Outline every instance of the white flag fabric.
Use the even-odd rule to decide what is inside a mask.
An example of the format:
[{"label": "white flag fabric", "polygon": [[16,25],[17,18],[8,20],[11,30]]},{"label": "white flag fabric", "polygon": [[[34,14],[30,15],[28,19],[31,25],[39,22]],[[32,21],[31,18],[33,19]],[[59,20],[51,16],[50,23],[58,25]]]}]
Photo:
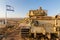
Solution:
[{"label": "white flag fabric", "polygon": [[11,5],[6,5],[6,10],[9,11],[14,11],[14,7],[10,6]]}]

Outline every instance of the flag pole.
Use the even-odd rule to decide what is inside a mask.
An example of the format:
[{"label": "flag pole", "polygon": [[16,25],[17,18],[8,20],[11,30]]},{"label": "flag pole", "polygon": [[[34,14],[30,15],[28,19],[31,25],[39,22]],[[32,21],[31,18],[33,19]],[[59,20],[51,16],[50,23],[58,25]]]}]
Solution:
[{"label": "flag pole", "polygon": [[[6,9],[5,18],[5,24],[7,27],[7,11]],[[6,8],[7,10],[7,7]]]},{"label": "flag pole", "polygon": [[[5,27],[7,27],[7,11],[6,9],[5,12]],[[6,38],[7,34],[5,32],[5,40],[6,40],[7,36]],[[5,8],[7,9],[7,7]]]}]

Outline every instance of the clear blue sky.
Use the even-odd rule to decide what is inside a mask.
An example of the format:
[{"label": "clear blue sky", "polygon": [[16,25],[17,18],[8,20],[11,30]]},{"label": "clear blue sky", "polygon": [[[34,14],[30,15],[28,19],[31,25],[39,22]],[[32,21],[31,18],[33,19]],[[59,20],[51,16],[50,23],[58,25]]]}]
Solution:
[{"label": "clear blue sky", "polygon": [[41,6],[42,7],[44,7],[42,8],[48,10],[48,15],[53,16],[59,13],[60,13],[60,0],[0,0],[0,17],[5,17],[6,9],[7,8],[5,8],[7,4],[13,6],[15,11],[16,12],[6,12],[8,13],[8,17],[18,17],[16,18],[20,17],[18,18],[22,17],[25,17],[29,10],[34,9],[32,10],[37,9]]}]

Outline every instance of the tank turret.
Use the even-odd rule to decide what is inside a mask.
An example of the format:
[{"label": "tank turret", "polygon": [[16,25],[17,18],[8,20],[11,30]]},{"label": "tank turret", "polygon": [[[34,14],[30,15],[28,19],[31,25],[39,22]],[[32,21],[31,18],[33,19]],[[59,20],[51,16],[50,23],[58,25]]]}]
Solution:
[{"label": "tank turret", "polygon": [[36,16],[47,16],[47,10],[43,10],[41,6],[39,9],[35,10],[30,10],[29,13],[29,17]]}]

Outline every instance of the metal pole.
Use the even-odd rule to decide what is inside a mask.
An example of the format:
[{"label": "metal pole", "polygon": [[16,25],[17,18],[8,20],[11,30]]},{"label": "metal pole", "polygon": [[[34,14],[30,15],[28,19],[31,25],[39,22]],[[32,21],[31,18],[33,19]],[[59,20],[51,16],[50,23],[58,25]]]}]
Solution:
[{"label": "metal pole", "polygon": [[[7,11],[6,9],[5,16],[5,27],[7,27]],[[5,40],[7,39],[6,34],[5,32]],[[7,7],[6,8],[7,10]]]},{"label": "metal pole", "polygon": [[[6,9],[5,18],[5,24],[7,27],[7,11]],[[7,10],[7,7],[6,8]]]}]

